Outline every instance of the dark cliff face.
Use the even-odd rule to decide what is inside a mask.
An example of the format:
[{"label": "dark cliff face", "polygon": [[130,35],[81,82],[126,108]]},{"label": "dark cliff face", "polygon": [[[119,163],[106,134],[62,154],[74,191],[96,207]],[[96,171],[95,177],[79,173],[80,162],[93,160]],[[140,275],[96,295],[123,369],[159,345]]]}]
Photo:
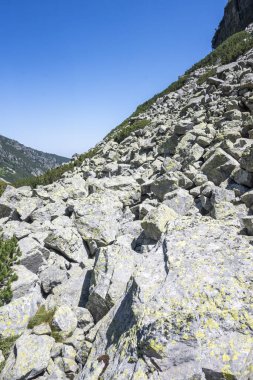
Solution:
[{"label": "dark cliff face", "polygon": [[253,22],[253,0],[230,0],[225,8],[224,16],[213,38],[212,43],[212,47],[215,48],[226,39],[233,34],[242,30],[246,28],[249,24]]}]

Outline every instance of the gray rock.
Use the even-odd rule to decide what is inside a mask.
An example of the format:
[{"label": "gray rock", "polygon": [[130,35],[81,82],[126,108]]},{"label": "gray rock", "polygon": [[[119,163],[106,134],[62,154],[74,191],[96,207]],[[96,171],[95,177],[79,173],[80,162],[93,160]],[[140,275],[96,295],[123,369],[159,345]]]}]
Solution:
[{"label": "gray rock", "polygon": [[201,168],[202,172],[207,176],[209,180],[215,183],[215,185],[219,185],[228,178],[233,171],[233,170],[239,166],[239,163],[220,148],[217,148],[211,157],[205,162]]},{"label": "gray rock", "polygon": [[88,291],[90,282],[91,272],[90,270],[78,268],[78,271],[73,275],[66,281],[52,289],[52,293],[47,298],[46,303],[49,309],[55,308],[56,306],[65,305],[72,307],[80,306],[84,306],[87,301],[88,295]]},{"label": "gray rock", "polygon": [[26,267],[27,269],[36,274],[38,272],[42,265],[46,264],[47,250],[36,240],[29,236],[20,240],[18,244],[20,249],[21,253],[20,263]]},{"label": "gray rock", "polygon": [[13,268],[18,277],[18,279],[11,284],[11,289],[13,293],[13,299],[16,299],[25,296],[29,293],[34,291],[37,284],[38,286],[39,282],[39,279],[37,275],[30,271],[25,267],[22,265],[17,265]]},{"label": "gray rock", "polygon": [[253,216],[247,216],[242,219],[244,220],[242,220],[245,227],[247,231],[248,235],[253,236]]},{"label": "gray rock", "polygon": [[177,189],[177,188],[181,187],[186,189],[191,188],[192,184],[192,181],[187,178],[183,173],[179,172],[171,172],[160,177],[151,183],[150,188],[153,193],[157,196],[159,200],[163,201],[165,194],[166,194]]},{"label": "gray rock", "polygon": [[164,204],[175,211],[177,214],[182,215],[186,215],[193,206],[194,202],[194,200],[187,190],[182,189],[178,189],[165,195],[163,203]]},{"label": "gray rock", "polygon": [[37,292],[33,292],[22,297],[15,299],[8,304],[0,308],[0,338],[4,338],[12,336],[18,335],[23,332],[26,328],[30,319],[35,315],[42,300],[41,295]]},{"label": "gray rock", "polygon": [[54,203],[49,203],[44,206],[37,209],[33,212],[31,213],[30,217],[32,221],[38,221],[42,223],[46,221],[50,221],[60,216],[65,215],[66,209],[66,204],[62,202],[52,202]]},{"label": "gray rock", "polygon": [[241,196],[241,198],[242,202],[249,208],[253,206],[253,190],[250,191],[245,193]]},{"label": "gray rock", "polygon": [[41,281],[41,285],[43,290],[46,294],[50,293],[57,285],[64,283],[67,281],[67,276],[66,271],[60,269],[56,267],[47,267],[46,269],[42,271],[39,275]]},{"label": "gray rock", "polygon": [[247,172],[247,171],[240,168],[236,169],[235,170],[232,174],[232,177],[236,183],[247,186],[248,187],[253,187],[253,173]]},{"label": "gray rock", "polygon": [[123,294],[126,288],[126,286],[133,271],[138,259],[138,255],[130,248],[128,243],[124,236],[122,236],[112,245],[100,249],[96,259],[96,262],[93,273],[88,302],[86,306],[91,313],[96,323],[104,316]]},{"label": "gray rock", "polygon": [[61,217],[66,219],[66,223],[64,227],[61,222],[59,223],[57,222],[59,218],[55,219],[51,231],[45,240],[45,247],[53,249],[63,255],[67,260],[80,263],[85,262],[88,258],[88,253],[84,245],[81,237],[77,231],[73,226],[68,225],[68,217]]},{"label": "gray rock", "polygon": [[48,336],[41,336],[24,334],[16,341],[14,350],[13,351],[7,360],[4,368],[0,376],[0,380],[11,380],[32,379],[36,377],[40,374],[44,372],[48,365],[50,358],[50,353],[54,343],[54,339]]},{"label": "gray rock", "polygon": [[241,167],[247,171],[252,173],[253,171],[253,145],[249,146],[244,152],[240,161]]},{"label": "gray rock", "polygon": [[158,240],[164,232],[165,232],[167,223],[172,221],[178,217],[178,214],[171,208],[164,204],[163,204],[155,208],[149,212],[143,220],[141,224],[147,237],[148,237],[154,240]]},{"label": "gray rock", "polygon": [[75,315],[69,306],[65,305],[60,305],[56,310],[54,314],[52,322],[52,326],[58,330],[62,336],[66,338],[69,335],[73,333],[77,326],[77,319]]},{"label": "gray rock", "polygon": [[77,203],[75,206],[74,219],[76,226],[82,238],[86,241],[95,241],[100,245],[106,245],[114,241],[119,228],[119,221],[122,216],[122,204],[114,193],[106,192],[93,193],[81,203]]},{"label": "gray rock", "polygon": [[[238,377],[245,364],[252,347],[251,333],[252,313],[250,294],[244,288],[252,270],[252,260],[253,250],[244,237],[238,236],[236,227],[227,227],[225,223],[202,217],[182,217],[169,224],[165,240],[161,245],[162,249],[147,255],[138,269],[129,282],[127,291],[104,319],[102,320],[86,364],[82,371],[81,380],[94,376],[99,376],[104,368],[96,359],[106,353],[110,359],[103,373],[104,379],[121,378],[123,373],[126,378],[148,378],[151,370],[153,378],[170,379],[184,379],[201,378],[228,373],[224,366],[229,362],[230,374]],[[140,353],[143,363],[139,357]],[[129,358],[133,358],[133,362]]]}]

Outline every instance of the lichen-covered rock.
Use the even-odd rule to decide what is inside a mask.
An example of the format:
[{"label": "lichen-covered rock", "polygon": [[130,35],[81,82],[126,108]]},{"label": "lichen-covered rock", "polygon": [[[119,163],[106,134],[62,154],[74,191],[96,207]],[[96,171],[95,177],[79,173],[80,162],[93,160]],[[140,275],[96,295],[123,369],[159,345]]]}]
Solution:
[{"label": "lichen-covered rock", "polygon": [[25,266],[27,269],[36,274],[37,274],[42,265],[46,264],[46,259],[48,256],[48,252],[37,240],[30,236],[24,238],[19,241],[19,247],[21,252],[21,256],[20,260],[21,264]]},{"label": "lichen-covered rock", "polygon": [[239,164],[234,158],[230,156],[224,151],[220,148],[217,148],[213,154],[211,156],[204,164],[201,168],[201,169],[205,175],[206,174],[209,180],[215,183],[215,185],[220,185],[220,183],[226,180],[230,175],[233,171],[233,170],[239,166]]},{"label": "lichen-covered rock", "polygon": [[241,159],[240,161],[241,167],[247,171],[252,173],[253,171],[253,143],[251,146],[247,148],[243,154]]},{"label": "lichen-covered rock", "polygon": [[129,206],[140,201],[141,192],[141,188],[140,186],[133,177],[128,177],[119,175],[112,178],[102,178],[104,179],[91,178],[87,180],[87,183],[92,192],[102,192],[106,189],[113,191],[118,196],[120,200],[125,206]]},{"label": "lichen-covered rock", "polygon": [[41,281],[41,285],[43,290],[46,294],[50,293],[53,289],[56,286],[66,282],[67,280],[67,276],[66,271],[63,270],[59,268],[52,266],[50,266],[41,272],[39,276]]},{"label": "lichen-covered rock", "polygon": [[37,292],[32,292],[20,298],[15,299],[8,304],[0,308],[0,337],[8,337],[20,334],[25,330],[31,317],[35,315],[38,309],[39,305],[42,301],[41,295]]},{"label": "lichen-covered rock", "polygon": [[93,240],[100,245],[106,245],[114,241],[119,228],[119,221],[122,216],[122,208],[123,206],[116,195],[112,192],[98,192],[91,195],[80,203],[75,204],[74,208],[75,224],[83,240],[88,241],[88,242]]},{"label": "lichen-covered rock", "polygon": [[19,298],[22,297],[35,290],[36,285],[40,284],[39,283],[39,279],[37,275],[30,271],[25,267],[22,265],[16,265],[14,268],[15,272],[18,277],[16,281],[15,281],[11,284],[11,288],[13,295],[13,299]]},{"label": "lichen-covered rock", "polygon": [[251,331],[253,320],[253,315],[251,305],[252,289],[250,282],[253,260],[253,249],[245,238],[238,236],[235,228],[209,218],[197,217],[181,217],[168,225],[161,251],[161,261],[157,260],[159,256],[158,252],[151,255],[154,262],[150,261],[150,255],[146,256],[138,269],[129,282],[127,291],[107,316],[103,319],[81,377],[83,380],[96,373],[100,376],[101,370],[97,358],[106,354],[110,359],[103,375],[105,380],[124,376],[128,379],[140,376],[148,378],[150,371],[157,378],[164,380],[172,378],[179,379],[225,377],[229,375],[239,378],[246,365],[253,342]]},{"label": "lichen-covered rock", "polygon": [[164,204],[175,211],[177,214],[182,215],[186,215],[192,207],[193,209],[194,201],[194,200],[187,190],[182,189],[178,189],[165,195],[163,203]]},{"label": "lichen-covered rock", "polygon": [[158,240],[165,231],[167,223],[177,218],[179,216],[178,215],[173,209],[169,207],[164,204],[163,204],[155,208],[149,212],[143,220],[141,224],[145,232],[146,236],[154,240]]},{"label": "lichen-covered rock", "polygon": [[94,318],[95,322],[101,319],[110,309],[122,295],[126,289],[127,284],[133,272],[135,266],[138,262],[138,255],[128,246],[126,238],[123,236],[118,238],[115,244],[100,249],[97,256],[92,278],[88,302],[86,306]]},{"label": "lichen-covered rock", "polygon": [[76,329],[77,325],[77,320],[76,316],[73,312],[70,307],[66,305],[62,305],[57,308],[55,312],[53,317],[52,324],[62,335],[66,337],[72,333]]},{"label": "lichen-covered rock", "polygon": [[86,250],[81,237],[74,227],[70,222],[69,224],[69,218],[65,217],[54,219],[51,231],[45,240],[46,247],[53,249],[61,254],[70,261],[79,263],[84,262],[88,259],[88,254]]},{"label": "lichen-covered rock", "polygon": [[7,360],[4,368],[0,376],[0,380],[27,380],[32,379],[36,377],[40,374],[44,372],[48,365],[50,359],[51,353],[51,349],[54,344],[54,339],[48,336],[43,335],[43,336],[24,334],[16,342],[14,348],[11,354]]}]

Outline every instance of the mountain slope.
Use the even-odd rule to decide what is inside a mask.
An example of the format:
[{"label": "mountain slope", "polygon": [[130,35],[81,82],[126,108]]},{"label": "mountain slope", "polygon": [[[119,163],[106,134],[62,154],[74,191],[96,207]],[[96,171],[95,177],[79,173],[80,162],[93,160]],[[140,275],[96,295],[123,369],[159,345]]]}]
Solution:
[{"label": "mountain slope", "polygon": [[[53,170],[33,183],[34,187],[7,187],[0,199],[0,224],[3,239],[8,241],[1,250],[5,262],[0,264],[0,348],[0,380],[22,380],[29,379],[52,380],[251,380],[253,375],[253,139],[253,51],[251,25],[247,30],[231,37],[214,52],[192,68],[179,82],[147,102],[92,150],[57,172]],[[21,262],[13,267],[17,253]],[[4,280],[5,271],[9,280]]]},{"label": "mountain slope", "polygon": [[62,157],[52,154],[42,152],[25,146],[14,140],[5,137],[0,135],[0,177],[7,181],[11,182],[28,177],[39,175],[50,169],[60,165],[69,161],[69,158]]}]

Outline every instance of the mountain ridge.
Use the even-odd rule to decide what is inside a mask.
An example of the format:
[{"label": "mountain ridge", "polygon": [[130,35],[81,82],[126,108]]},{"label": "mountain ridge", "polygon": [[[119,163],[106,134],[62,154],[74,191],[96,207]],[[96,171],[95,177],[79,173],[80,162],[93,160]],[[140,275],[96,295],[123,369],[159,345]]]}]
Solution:
[{"label": "mountain ridge", "polygon": [[11,182],[19,180],[27,177],[40,175],[48,170],[58,166],[69,161],[68,158],[59,156],[54,154],[46,153],[26,146],[22,144],[15,140],[6,137],[0,134],[0,177],[7,181]]}]

